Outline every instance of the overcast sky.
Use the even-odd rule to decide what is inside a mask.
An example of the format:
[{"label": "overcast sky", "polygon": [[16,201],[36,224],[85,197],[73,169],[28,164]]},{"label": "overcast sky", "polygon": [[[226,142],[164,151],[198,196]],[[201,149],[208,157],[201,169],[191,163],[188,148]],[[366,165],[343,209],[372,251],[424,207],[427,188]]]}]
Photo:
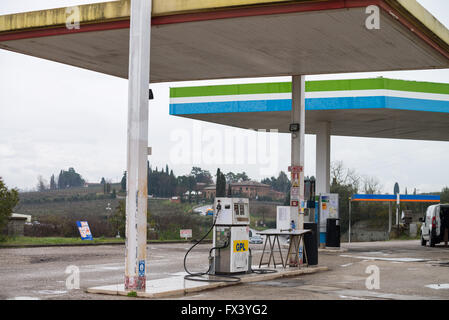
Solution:
[{"label": "overcast sky", "polygon": [[[73,167],[89,182],[99,182],[102,177],[119,182],[126,165],[127,85],[126,80],[15,53],[0,50],[0,174],[9,187],[17,187],[23,190],[35,188],[39,174],[48,180],[52,173],[57,175],[61,169]],[[402,192],[406,186],[410,192],[415,188],[420,192],[440,191],[443,187],[449,185],[449,142],[440,142],[332,137],[331,161],[343,161],[345,166],[355,170],[361,175],[378,177],[384,192],[392,192],[394,183],[399,182]],[[151,86],[156,96],[150,106],[149,145],[153,147],[153,156],[149,157],[153,168],[168,165],[178,175],[188,173],[194,164],[215,173],[218,164],[211,164],[194,156],[179,163],[173,156],[173,146],[180,142],[176,139],[178,133],[186,133],[194,139],[193,133],[199,128],[204,132],[224,134],[227,127],[169,116],[169,87],[193,85],[279,81],[290,81],[288,77],[265,79],[247,79],[160,84]],[[392,72],[315,76],[309,76],[306,80],[360,78],[384,76],[398,79],[441,82],[449,83],[449,69],[413,72]],[[4,14],[83,4],[103,1],[59,0],[0,0],[0,15]],[[424,6],[444,24],[449,28],[449,2],[445,0],[418,0]],[[282,133],[278,140],[280,150],[275,160],[276,172],[288,169],[290,157],[290,136]],[[259,180],[267,176],[266,171],[261,171],[259,166],[248,161],[242,164],[219,165],[223,171],[246,172],[251,178]],[[306,135],[305,175],[315,175],[315,137]],[[235,129],[242,135],[246,135],[248,131]]]}]

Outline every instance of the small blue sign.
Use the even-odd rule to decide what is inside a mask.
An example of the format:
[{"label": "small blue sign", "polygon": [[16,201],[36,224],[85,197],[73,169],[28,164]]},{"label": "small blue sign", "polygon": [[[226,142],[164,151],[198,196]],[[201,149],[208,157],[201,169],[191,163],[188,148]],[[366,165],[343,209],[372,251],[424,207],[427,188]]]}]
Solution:
[{"label": "small blue sign", "polygon": [[92,234],[91,232],[87,221],[77,221],[76,223],[82,240],[93,240]]},{"label": "small blue sign", "polygon": [[139,277],[144,277],[145,275],[145,262],[144,260],[140,260],[139,263],[139,268],[138,273]]}]

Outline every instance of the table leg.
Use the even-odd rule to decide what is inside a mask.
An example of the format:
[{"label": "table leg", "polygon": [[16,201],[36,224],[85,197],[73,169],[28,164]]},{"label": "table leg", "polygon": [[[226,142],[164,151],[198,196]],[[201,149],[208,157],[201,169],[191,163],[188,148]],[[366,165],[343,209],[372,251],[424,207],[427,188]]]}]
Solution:
[{"label": "table leg", "polygon": [[296,236],[295,239],[295,259],[296,267],[299,267],[300,265],[299,249],[300,245],[300,236]]},{"label": "table leg", "polygon": [[304,235],[301,236],[301,241],[304,243],[303,248],[303,255],[304,259],[303,260],[303,265],[305,260],[306,262],[307,268],[308,266],[308,258],[305,244],[304,239]]},{"label": "table leg", "polygon": [[265,251],[266,245],[268,241],[269,237],[267,235],[266,237],[263,250],[262,255],[260,259],[259,268],[260,269],[262,264],[264,253],[265,255]]},{"label": "table leg", "polygon": [[279,252],[281,260],[281,265],[284,266],[284,262],[281,249],[279,239],[279,238],[276,234],[276,240],[277,238]]},{"label": "table leg", "polygon": [[295,250],[296,246],[296,236],[292,235],[290,237],[290,242],[288,250],[288,252],[285,263],[285,267],[287,266],[287,262],[290,266],[290,262],[289,262]]},{"label": "table leg", "polygon": [[268,267],[270,267],[271,259],[273,258],[274,267],[276,268],[276,264],[273,249],[274,251],[275,240],[276,242],[276,236],[272,236],[274,237],[273,242],[271,242],[271,236],[270,239],[270,255],[269,260]]},{"label": "table leg", "polygon": [[285,269],[287,266],[287,262],[288,262],[292,252],[292,250],[293,236],[290,236],[289,246],[285,262],[284,267]]}]

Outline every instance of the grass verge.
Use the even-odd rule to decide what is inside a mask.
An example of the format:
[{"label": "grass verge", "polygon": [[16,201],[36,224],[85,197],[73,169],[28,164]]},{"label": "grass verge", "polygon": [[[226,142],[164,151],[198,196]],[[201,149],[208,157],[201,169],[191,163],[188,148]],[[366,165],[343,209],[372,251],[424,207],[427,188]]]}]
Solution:
[{"label": "grass verge", "polygon": [[[79,245],[112,244],[110,243],[119,244],[125,244],[125,239],[119,238],[94,238],[92,241],[88,240],[84,240],[84,241],[79,238],[51,237],[9,237],[0,241],[0,248],[11,247],[38,246]],[[194,240],[191,239],[186,241],[184,240],[149,240],[148,243],[171,243],[169,242],[177,243],[184,242],[189,243]]]},{"label": "grass verge", "polygon": [[109,238],[95,238],[92,240],[82,240],[79,238],[52,237],[51,237],[9,237],[4,241],[0,242],[0,246],[6,247],[9,246],[13,247],[16,246],[36,246],[43,245],[41,246],[50,245],[87,245],[91,244],[112,243],[125,243],[125,239]]}]

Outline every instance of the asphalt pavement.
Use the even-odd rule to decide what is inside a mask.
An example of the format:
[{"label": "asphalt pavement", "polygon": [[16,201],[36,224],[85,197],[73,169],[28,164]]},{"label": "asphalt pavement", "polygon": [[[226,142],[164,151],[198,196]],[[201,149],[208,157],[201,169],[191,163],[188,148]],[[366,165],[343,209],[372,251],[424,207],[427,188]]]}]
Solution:
[{"label": "asphalt pavement", "polygon": [[[169,299],[192,299],[199,300],[215,299],[246,300],[261,299],[288,300],[292,299],[343,300],[362,300],[366,299],[401,300],[449,299],[449,249],[440,245],[434,248],[422,247],[418,241],[388,241],[378,242],[342,244],[342,248],[348,250],[319,252],[319,265],[328,267],[329,271],[295,277],[237,285],[176,297]],[[0,249],[0,299],[134,299],[127,297],[86,293],[86,289],[90,287],[122,283],[124,278],[124,260],[125,250],[123,245],[105,246],[26,248]],[[161,279],[185,274],[183,266],[183,258],[190,245],[184,243],[148,245],[148,279]],[[204,271],[208,269],[208,252],[211,244],[201,244],[192,251],[188,258],[187,267],[192,271]],[[251,244],[254,265],[259,261],[263,245]],[[71,276],[74,270],[79,270],[80,289],[72,289]]]}]

